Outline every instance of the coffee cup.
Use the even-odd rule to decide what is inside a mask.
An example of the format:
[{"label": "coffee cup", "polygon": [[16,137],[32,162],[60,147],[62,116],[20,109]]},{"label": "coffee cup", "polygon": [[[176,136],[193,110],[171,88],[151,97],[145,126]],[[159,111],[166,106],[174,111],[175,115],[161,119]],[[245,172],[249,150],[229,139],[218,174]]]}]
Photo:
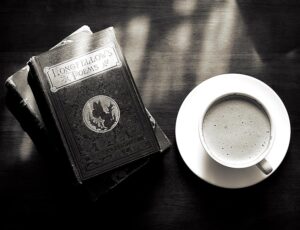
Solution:
[{"label": "coffee cup", "polygon": [[266,175],[272,172],[272,167],[266,159],[272,145],[275,133],[272,127],[272,122],[270,114],[264,105],[256,98],[252,95],[238,92],[233,92],[222,95],[208,103],[204,110],[205,112],[200,116],[198,128],[201,142],[205,150],[210,157],[221,165],[232,168],[244,168],[256,166]]}]

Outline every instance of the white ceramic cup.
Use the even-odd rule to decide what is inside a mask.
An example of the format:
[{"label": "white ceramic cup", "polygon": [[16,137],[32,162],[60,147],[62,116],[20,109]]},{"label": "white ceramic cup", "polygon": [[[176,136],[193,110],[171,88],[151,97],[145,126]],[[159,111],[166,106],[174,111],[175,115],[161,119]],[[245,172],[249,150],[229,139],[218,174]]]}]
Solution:
[{"label": "white ceramic cup", "polygon": [[256,166],[266,175],[272,172],[272,167],[266,159],[272,145],[275,133],[272,127],[272,121],[269,112],[259,99],[249,94],[237,92],[231,92],[220,96],[208,103],[204,113],[199,117],[199,123],[198,127],[200,140],[204,148],[210,157],[221,165],[232,168],[244,168]]}]

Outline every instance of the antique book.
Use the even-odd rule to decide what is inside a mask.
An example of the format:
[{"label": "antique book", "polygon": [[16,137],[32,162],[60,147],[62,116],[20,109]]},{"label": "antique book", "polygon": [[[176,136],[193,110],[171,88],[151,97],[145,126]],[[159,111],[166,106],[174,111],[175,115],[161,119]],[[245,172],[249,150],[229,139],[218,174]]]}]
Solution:
[{"label": "antique book", "polygon": [[[8,108],[18,121],[24,130],[30,137],[39,150],[51,153],[52,159],[55,158],[58,154],[53,155],[54,150],[49,142],[48,134],[41,116],[33,94],[28,84],[27,77],[28,79],[29,66],[27,65],[21,69],[7,79],[5,83],[6,89],[6,104]],[[89,182],[85,187],[92,200],[96,200],[104,194],[115,188],[129,177],[146,166],[150,159],[146,158],[121,167],[106,173]],[[157,123],[148,110],[147,111],[150,120],[160,147],[160,152],[162,152],[169,148],[171,144],[168,138]],[[83,26],[77,30],[55,46],[53,48],[72,42],[87,34],[93,34],[88,26]]]},{"label": "antique book", "polygon": [[86,180],[137,160],[150,156],[155,153],[159,152],[160,148],[146,111],[138,92],[126,61],[118,44],[112,27],[77,41],[54,49],[32,58],[29,62],[30,74],[28,79],[48,131],[62,151],[66,152],[76,177],[79,183]]}]

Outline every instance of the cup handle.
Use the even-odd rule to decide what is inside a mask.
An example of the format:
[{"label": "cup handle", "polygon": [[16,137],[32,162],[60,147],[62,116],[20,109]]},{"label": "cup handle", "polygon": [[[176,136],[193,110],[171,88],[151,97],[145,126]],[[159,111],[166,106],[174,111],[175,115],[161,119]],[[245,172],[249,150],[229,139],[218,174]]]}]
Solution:
[{"label": "cup handle", "polygon": [[263,173],[267,175],[271,173],[273,170],[273,169],[269,162],[265,159],[263,159],[263,160],[256,164],[256,165]]}]

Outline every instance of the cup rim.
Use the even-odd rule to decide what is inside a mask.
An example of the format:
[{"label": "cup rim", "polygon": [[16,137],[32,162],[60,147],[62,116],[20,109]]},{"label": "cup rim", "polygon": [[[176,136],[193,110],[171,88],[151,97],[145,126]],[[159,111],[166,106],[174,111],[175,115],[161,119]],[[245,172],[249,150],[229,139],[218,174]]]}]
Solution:
[{"label": "cup rim", "polygon": [[[200,139],[200,141],[207,154],[214,160],[220,164],[227,167],[232,168],[245,168],[254,166],[266,158],[266,157],[270,151],[271,147],[272,147],[275,133],[272,116],[271,115],[269,111],[262,101],[253,95],[249,93],[241,92],[236,92],[228,92],[221,95],[209,101],[206,106],[203,112],[200,116],[198,120],[198,132]],[[263,108],[270,122],[270,128],[271,126],[270,135],[270,140],[268,144],[268,147],[257,157],[249,161],[235,164],[230,162],[227,162],[217,157],[208,147],[204,139],[203,132],[203,121],[206,114],[213,104],[217,102],[223,98],[229,97],[230,96],[236,96],[245,97],[253,100]]]}]

